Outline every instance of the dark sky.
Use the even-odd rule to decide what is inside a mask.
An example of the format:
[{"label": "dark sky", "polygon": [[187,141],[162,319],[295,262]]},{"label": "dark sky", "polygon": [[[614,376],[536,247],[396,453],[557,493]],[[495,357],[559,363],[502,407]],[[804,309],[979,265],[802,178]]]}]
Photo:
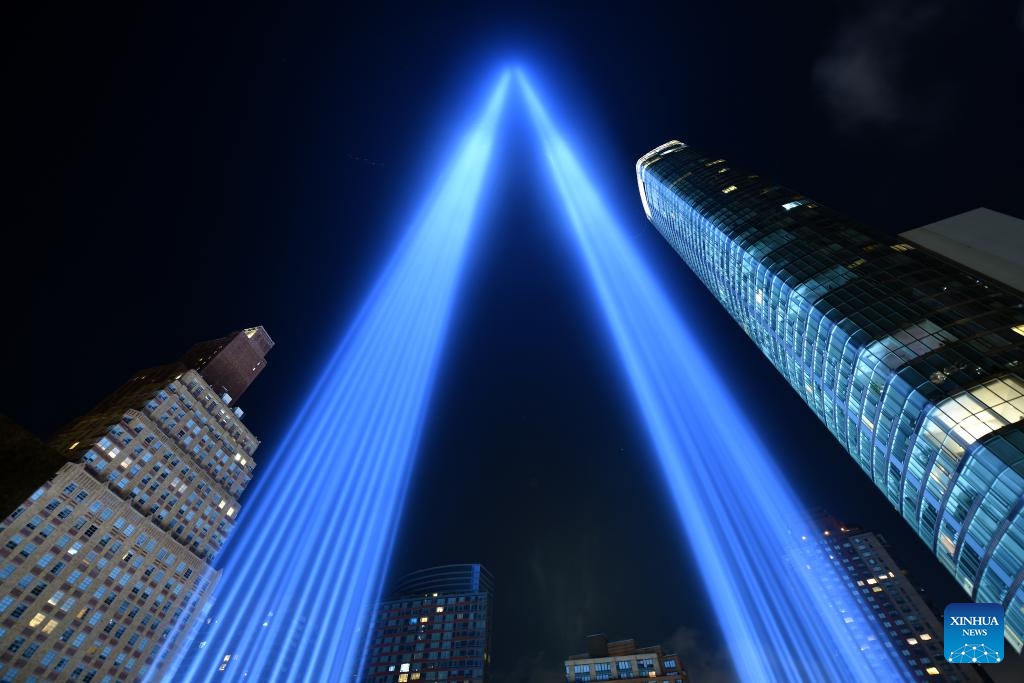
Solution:
[{"label": "dark sky", "polygon": [[[897,560],[917,577],[940,607],[963,595],[804,405],[642,217],[632,169],[637,156],[673,137],[770,177],[889,233],[907,230],[981,205],[1023,217],[1024,3],[862,0],[794,3],[624,3],[618,11],[566,5],[559,9],[455,3],[433,12],[394,4],[354,12],[337,3],[105,5],[38,3],[2,28],[5,182],[3,273],[7,307],[1,411],[43,436],[87,409],[137,369],[173,359],[193,342],[262,323],[277,342],[264,375],[242,402],[267,460],[376,270],[413,210],[498,62],[514,58],[532,72],[574,141],[587,143],[586,158],[601,160],[594,177],[681,304],[699,323],[728,380],[806,502],[887,536]],[[502,681],[541,681],[593,631],[681,648],[700,683],[718,680],[722,646],[667,507],[667,498],[575,259],[562,235],[528,129],[513,105],[503,127],[486,226],[471,263],[407,509],[393,572],[446,562],[483,561],[497,577],[494,665]],[[992,670],[1011,679],[1019,660]]]}]

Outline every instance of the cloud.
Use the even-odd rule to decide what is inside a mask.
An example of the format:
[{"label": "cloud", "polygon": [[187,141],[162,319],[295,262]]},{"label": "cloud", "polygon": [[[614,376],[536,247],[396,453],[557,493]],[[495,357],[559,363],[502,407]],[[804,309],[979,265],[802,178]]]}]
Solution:
[{"label": "cloud", "polygon": [[910,56],[919,38],[926,35],[930,27],[947,12],[943,1],[923,4],[905,0],[870,0],[866,2],[848,4],[831,48],[815,63],[812,73],[813,82],[836,124],[846,130],[872,125],[889,125],[909,120],[912,113],[922,109],[919,94],[913,86],[915,74],[911,73]]}]

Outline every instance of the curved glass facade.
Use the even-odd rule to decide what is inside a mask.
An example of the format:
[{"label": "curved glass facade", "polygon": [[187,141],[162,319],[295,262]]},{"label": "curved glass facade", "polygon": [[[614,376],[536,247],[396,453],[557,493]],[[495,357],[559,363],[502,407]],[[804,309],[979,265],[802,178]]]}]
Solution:
[{"label": "curved glass facade", "polygon": [[365,683],[411,683],[417,681],[447,681],[451,683],[486,683],[489,679],[493,614],[493,576],[480,564],[457,564],[427,568],[410,573],[398,580],[393,591],[376,607],[363,674],[359,680]]},{"label": "curved glass facade", "polygon": [[493,578],[489,571],[480,564],[453,564],[427,568],[412,572],[404,576],[398,581],[394,592],[398,595],[416,595],[436,592],[443,593],[493,593]]},{"label": "curved glass facade", "polygon": [[1024,646],[1024,297],[1021,293],[906,242],[880,234],[804,196],[701,153],[674,140],[653,150],[636,163],[643,209],[652,223],[725,307],[976,602],[1001,602],[1006,610],[1006,637],[1019,653]]}]

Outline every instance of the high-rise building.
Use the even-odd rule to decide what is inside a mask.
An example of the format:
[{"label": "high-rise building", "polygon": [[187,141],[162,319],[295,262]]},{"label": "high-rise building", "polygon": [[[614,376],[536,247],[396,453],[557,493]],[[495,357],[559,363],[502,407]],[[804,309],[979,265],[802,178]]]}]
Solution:
[{"label": "high-rise building", "polygon": [[658,683],[685,683],[690,680],[686,670],[676,654],[666,654],[661,646],[637,647],[635,639],[629,639],[609,642],[605,634],[587,635],[587,652],[570,656],[565,662],[565,680],[569,683],[613,680]]},{"label": "high-rise building", "polygon": [[[183,361],[141,372],[87,414],[68,425],[50,442],[56,472],[36,472],[35,490],[0,523],[0,682],[28,680],[134,681],[154,678],[178,649],[220,576],[209,565],[228,534],[240,508],[239,499],[254,470],[253,454],[259,442],[241,422],[242,410],[232,406],[218,374],[215,387],[202,373]],[[259,359],[274,344],[261,326],[239,333],[259,349]],[[231,386],[240,394],[248,384],[239,381]]]},{"label": "high-rise building", "polygon": [[[863,616],[855,614],[843,614],[844,621],[853,631],[867,657],[874,651],[894,656],[904,664],[906,672],[917,681],[946,681],[950,683],[984,683],[991,680],[979,666],[948,663],[944,655],[943,646],[944,630],[942,620],[925,597],[923,592],[897,564],[888,551],[888,545],[883,536],[842,523],[824,514],[817,514],[812,525],[818,532],[817,537],[803,537],[801,546],[806,554],[819,560],[833,563],[839,571],[828,575],[827,580],[847,582],[845,586],[860,604]],[[857,624],[866,617],[871,623]],[[802,564],[802,558],[795,558],[797,563]]]},{"label": "high-rise building", "polygon": [[636,167],[642,202],[648,218],[818,416],[975,602],[1001,603],[1006,611],[1006,637],[1018,653],[1024,646],[1024,316],[1024,295],[1004,283],[903,240],[879,234],[813,200],[672,140],[640,158]]},{"label": "high-rise building", "polygon": [[394,590],[377,606],[362,680],[366,683],[409,683],[415,681],[447,681],[451,683],[485,683],[489,679],[493,601],[493,577],[481,564],[461,564],[427,568],[407,575],[397,582]]}]

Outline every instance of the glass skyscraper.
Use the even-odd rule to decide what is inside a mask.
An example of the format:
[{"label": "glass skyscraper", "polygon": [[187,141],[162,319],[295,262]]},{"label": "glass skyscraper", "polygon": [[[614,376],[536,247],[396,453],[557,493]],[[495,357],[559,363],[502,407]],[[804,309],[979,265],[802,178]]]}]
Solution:
[{"label": "glass skyscraper", "polygon": [[427,568],[409,574],[399,580],[390,595],[377,606],[363,675],[359,680],[368,683],[411,683],[417,681],[448,681],[452,683],[486,683],[489,679],[493,601],[493,579],[489,571],[480,564],[458,564]]},{"label": "glass skyscraper", "polygon": [[1024,294],[903,240],[878,233],[810,199],[673,140],[642,156],[636,168],[642,203],[648,218],[801,396],[975,601],[1001,603],[1006,611],[1006,638],[1019,653],[1024,645],[1024,347]]}]

